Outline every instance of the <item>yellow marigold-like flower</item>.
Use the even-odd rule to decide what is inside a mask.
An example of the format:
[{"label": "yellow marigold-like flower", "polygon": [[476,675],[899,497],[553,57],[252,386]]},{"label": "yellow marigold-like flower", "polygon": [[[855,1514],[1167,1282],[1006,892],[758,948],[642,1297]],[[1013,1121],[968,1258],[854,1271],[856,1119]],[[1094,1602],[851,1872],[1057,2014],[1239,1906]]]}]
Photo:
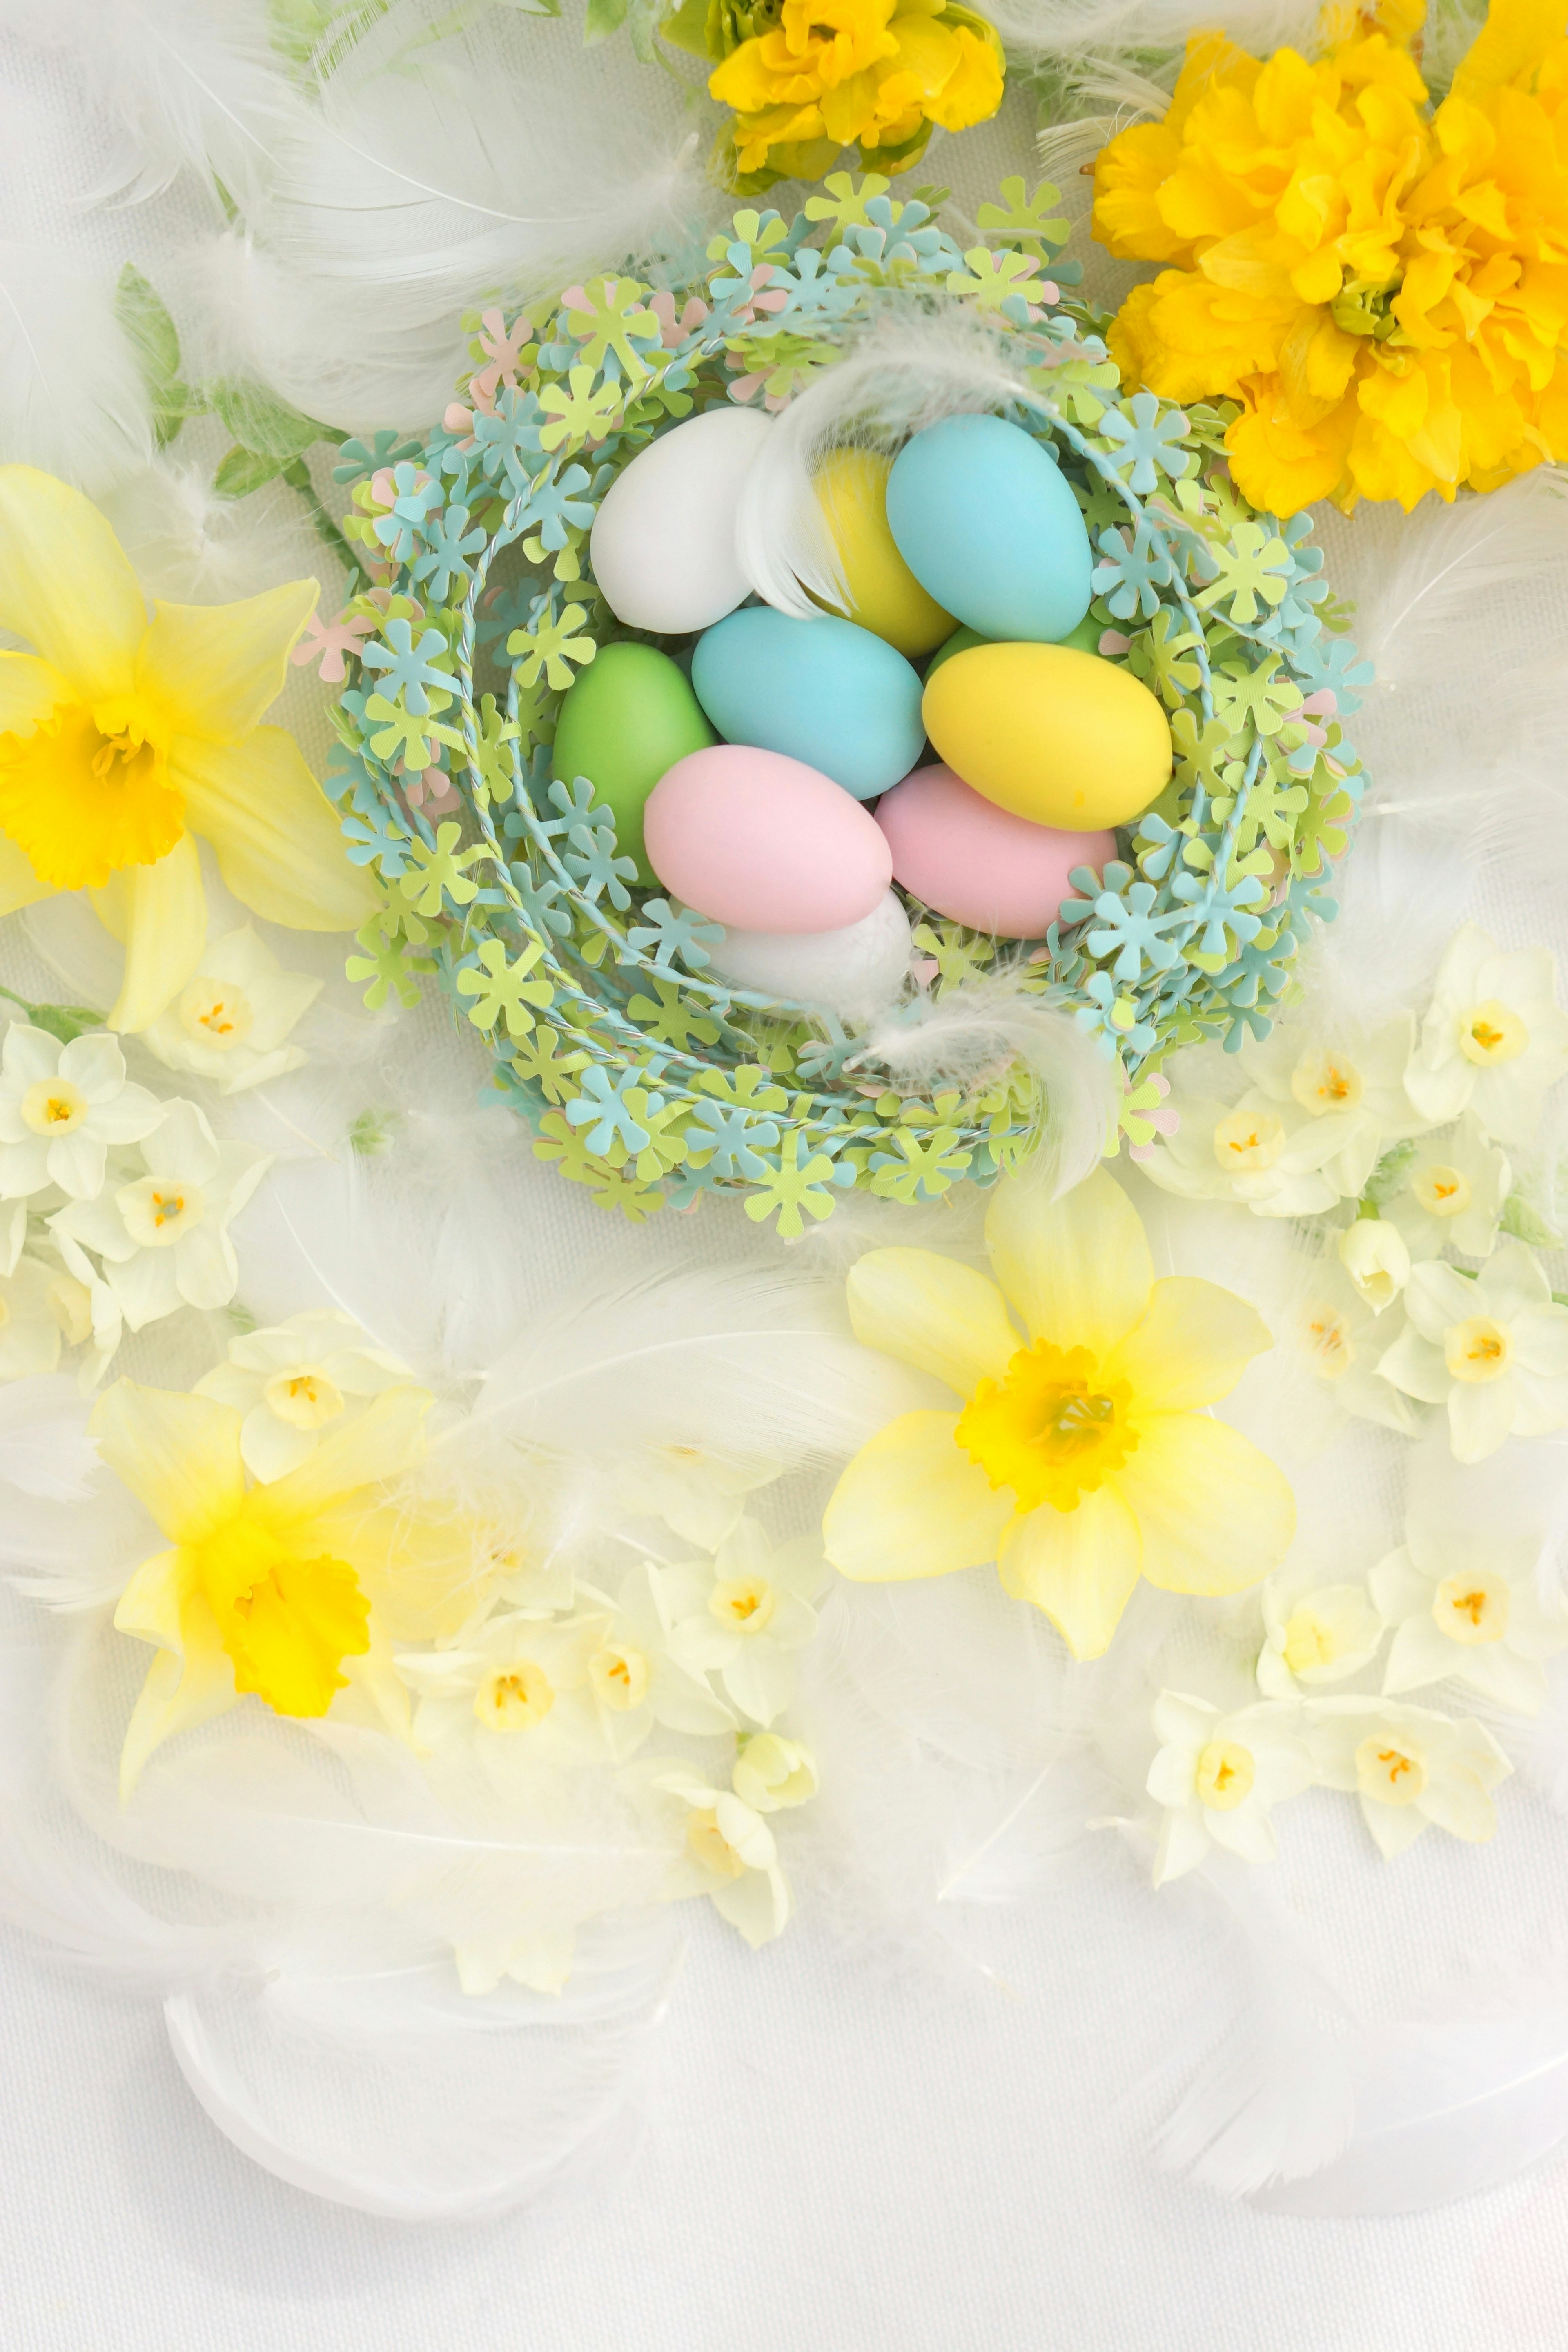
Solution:
[{"label": "yellow marigold-like flower", "polygon": [[849,1462],[826,1510],[826,1557],[850,1579],[892,1581],[996,1562],[1005,1591],[1043,1609],[1079,1659],[1102,1654],[1141,1577],[1169,1591],[1226,1594],[1259,1580],[1279,1564],[1294,1535],[1294,1496],[1281,1471],[1245,1438],[1202,1409],[1230,1392],[1248,1360],[1272,1343],[1257,1313],[1237,1295],[1199,1278],[1156,1279],[1139,1214],[1111,1176],[1100,1170],[1062,1199],[1049,1203],[1027,1182],[1005,1178],[993,1194],[984,1230],[995,1283],[966,1265],[919,1248],[882,1248],[860,1258],[849,1275],[849,1307],[857,1337],[943,1381],[963,1401],[961,1411],[916,1411],[892,1421]]},{"label": "yellow marigold-like flower", "polygon": [[1003,97],[1004,57],[998,37],[986,21],[949,0],[783,0],[769,28],[742,41],[716,68],[710,79],[710,94],[736,110],[733,135],[739,173],[772,172],[817,177],[840,150],[852,145],[895,171],[910,167],[923,151],[933,124],[956,132],[994,115]]},{"label": "yellow marigold-like flower", "polygon": [[1226,442],[1237,487],[1255,504],[1285,516],[1326,495],[1349,510],[1362,495],[1413,506],[1426,490],[1488,489],[1568,449],[1568,47],[1557,0],[1499,0],[1436,114],[1405,39],[1415,27],[1407,0],[1372,30],[1364,20],[1313,64],[1289,47],[1262,63],[1214,33],[1192,40],[1168,116],[1112,139],[1096,163],[1095,231],[1113,255],[1173,265],[1129,295],[1110,333],[1123,377],[1178,401],[1224,395],[1241,404]]}]

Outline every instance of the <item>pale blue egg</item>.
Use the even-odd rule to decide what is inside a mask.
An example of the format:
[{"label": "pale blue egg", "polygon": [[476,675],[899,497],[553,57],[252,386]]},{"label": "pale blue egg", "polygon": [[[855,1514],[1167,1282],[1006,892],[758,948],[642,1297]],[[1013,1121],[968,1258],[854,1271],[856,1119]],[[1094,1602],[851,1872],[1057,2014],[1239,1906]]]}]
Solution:
[{"label": "pale blue egg", "polygon": [[833,779],[859,801],[888,791],[916,765],[924,744],[921,681],[911,664],[883,639],[841,618],[798,619],[763,605],[739,609],[703,633],[694,648],[692,687],[710,720],[726,740],[789,756]]},{"label": "pale blue egg", "polygon": [[960,622],[994,642],[1059,642],[1082,621],[1089,606],[1092,556],[1089,535],[1074,495],[1058,468],[1038,442],[1021,427],[990,415],[952,415],[914,436],[894,461],[886,490],[886,513],[898,550],[921,586]]}]

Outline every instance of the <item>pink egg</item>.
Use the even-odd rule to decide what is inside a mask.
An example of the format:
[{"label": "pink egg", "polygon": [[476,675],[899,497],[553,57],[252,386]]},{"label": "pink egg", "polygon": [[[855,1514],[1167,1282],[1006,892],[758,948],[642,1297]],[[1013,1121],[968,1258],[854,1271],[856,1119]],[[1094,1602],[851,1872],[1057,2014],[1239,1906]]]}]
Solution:
[{"label": "pink egg", "polygon": [[894,877],[902,888],[934,910],[974,929],[1005,938],[1036,938],[1044,934],[1072,890],[1068,875],[1078,865],[1100,868],[1117,853],[1110,831],[1070,832],[1033,823],[984,799],[945,765],[919,768],[880,799],[875,818],[890,845]]},{"label": "pink egg", "polygon": [[838,929],[859,921],[876,907],[891,880],[891,852],[873,816],[837,782],[806,764],[779,753],[721,742],[689,754],[666,771],[645,804],[644,835],[649,865],[670,894],[702,914],[742,930],[805,934]]}]

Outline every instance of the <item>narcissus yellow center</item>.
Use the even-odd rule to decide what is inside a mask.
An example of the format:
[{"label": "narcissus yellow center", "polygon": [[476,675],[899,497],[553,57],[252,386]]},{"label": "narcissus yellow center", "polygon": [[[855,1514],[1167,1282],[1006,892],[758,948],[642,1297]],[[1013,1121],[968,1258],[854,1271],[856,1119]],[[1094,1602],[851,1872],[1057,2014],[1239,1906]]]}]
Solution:
[{"label": "narcissus yellow center", "polygon": [[21,847],[40,879],[64,890],[102,887],[117,868],[156,862],[173,849],[184,827],[184,798],[167,781],[167,736],[151,706],[133,695],[104,705],[58,704],[30,735],[0,734],[0,828]]},{"label": "narcissus yellow center", "polygon": [[1421,1759],[1383,1734],[1373,1734],[1360,1743],[1354,1754],[1358,1789],[1363,1795],[1381,1803],[1401,1806],[1414,1801],[1424,1790],[1426,1776]]},{"label": "narcissus yellow center", "polygon": [[20,1113],[24,1124],[35,1134],[53,1136],[68,1133],[79,1127],[89,1116],[89,1105],[79,1088],[68,1082],[57,1078],[35,1082],[21,1097]]},{"label": "narcissus yellow center", "polygon": [[319,1428],[338,1416],[343,1409],[343,1395],[325,1371],[316,1367],[302,1366],[273,1375],[263,1388],[263,1399],[268,1409],[279,1419],[291,1426],[307,1429]]},{"label": "narcissus yellow center", "polygon": [[1338,1628],[1330,1621],[1304,1605],[1294,1612],[1286,1624],[1283,1654],[1286,1664],[1294,1674],[1332,1664],[1342,1648]]},{"label": "narcissus yellow center", "polygon": [[1210,1810],[1229,1811],[1240,1805],[1250,1792],[1255,1783],[1255,1766],[1251,1752],[1238,1743],[1221,1739],[1208,1743],[1198,1755],[1195,1774],[1195,1790],[1201,1802]]},{"label": "narcissus yellow center", "polygon": [[1327,1381],[1338,1381],[1351,1367],[1355,1349],[1344,1318],[1331,1308],[1325,1307],[1308,1311],[1304,1330],[1305,1343],[1315,1374]]},{"label": "narcissus yellow center", "polygon": [[748,1635],[759,1633],[768,1624],[774,1612],[777,1600],[773,1588],[765,1579],[754,1575],[716,1581],[708,1602],[710,1613],[728,1630]]},{"label": "narcissus yellow center", "polygon": [[1235,1172],[1261,1171],[1276,1164],[1285,1149],[1287,1139],[1283,1123],[1272,1111],[1235,1111],[1218,1123],[1214,1130],[1213,1144],[1215,1160],[1221,1167]]},{"label": "narcissus yellow center", "polygon": [[203,1219],[205,1204],[201,1187],[191,1183],[147,1177],[124,1188],[115,1196],[130,1237],[141,1247],[170,1246]]},{"label": "narcissus yellow center", "polygon": [[1457,1215],[1468,1207],[1472,1198],[1472,1188],[1459,1171],[1443,1164],[1433,1164],[1419,1170],[1411,1181],[1411,1190],[1419,1205],[1427,1214],[1440,1218]]},{"label": "narcissus yellow center", "polygon": [[185,988],[178,1003],[178,1017],[186,1033],[202,1045],[225,1052],[243,1043],[253,1024],[253,1009],[244,992],[233,984],[199,976]]},{"label": "narcissus yellow center", "polygon": [[1500,1377],[1508,1369],[1512,1354],[1512,1342],[1507,1328],[1491,1318],[1477,1316],[1451,1328],[1444,1335],[1445,1360],[1449,1375],[1458,1381],[1479,1385]]},{"label": "narcissus yellow center", "polygon": [[322,1716],[346,1679],[339,1670],[343,1657],[367,1651],[369,1607],[351,1566],[331,1557],[300,1558],[278,1534],[242,1512],[193,1549],[196,1580],[210,1604],[240,1693],[254,1692],[279,1713],[306,1717]]},{"label": "narcissus yellow center", "polygon": [[1091,1352],[1083,1347],[1064,1350],[1047,1340],[1015,1353],[1001,1382],[984,1379],[956,1423],[955,1441],[984,1472],[994,1490],[1008,1486],[1016,1493],[1020,1512],[1030,1512],[1047,1502],[1066,1512],[1121,1466],[1140,1441],[1128,1418],[1132,1395],[1128,1382],[1104,1379]]},{"label": "narcissus yellow center", "polygon": [[1447,1639],[1467,1646],[1489,1643],[1501,1640],[1508,1628],[1510,1595],[1505,1581],[1484,1570],[1447,1578],[1437,1586],[1431,1610],[1439,1632]]},{"label": "narcissus yellow center", "polygon": [[641,1705],[647,1694],[649,1676],[648,1665],[644,1654],[634,1647],[610,1644],[598,1652],[589,1660],[588,1672],[590,1683],[601,1705],[613,1712],[628,1712]]},{"label": "narcissus yellow center", "polygon": [[1292,1074],[1289,1087],[1294,1099],[1315,1117],[1352,1108],[1362,1100],[1364,1089],[1361,1074],[1347,1058],[1323,1050],[1304,1055]]},{"label": "narcissus yellow center", "polygon": [[1458,1042],[1463,1055],[1476,1065],[1490,1066],[1509,1061],[1524,1053],[1530,1042],[1527,1025],[1513,1010],[1498,1000],[1489,1000],[1473,1008],[1460,1022]]},{"label": "narcissus yellow center", "polygon": [[481,1724],[493,1730],[511,1732],[534,1728],[545,1719],[554,1705],[555,1692],[542,1668],[531,1660],[518,1660],[506,1668],[497,1670],[479,1685],[475,1696],[474,1711]]},{"label": "narcissus yellow center", "polygon": [[688,1820],[687,1841],[698,1861],[710,1873],[728,1878],[736,1878],[743,1874],[746,1864],[721,1832],[715,1811],[710,1809],[693,1811]]}]

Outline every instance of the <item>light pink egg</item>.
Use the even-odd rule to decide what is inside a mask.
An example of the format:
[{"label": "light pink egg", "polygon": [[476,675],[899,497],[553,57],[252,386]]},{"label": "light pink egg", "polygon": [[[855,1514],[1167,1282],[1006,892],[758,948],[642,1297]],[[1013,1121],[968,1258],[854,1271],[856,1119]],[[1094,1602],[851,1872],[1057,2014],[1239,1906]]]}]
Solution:
[{"label": "light pink egg", "polygon": [[875,818],[890,845],[894,877],[906,891],[936,911],[976,929],[1005,938],[1039,938],[1057,917],[1062,898],[1074,895],[1068,878],[1071,868],[1084,864],[1099,869],[1117,853],[1110,831],[1074,832],[1045,827],[986,801],[944,764],[916,770],[879,801]]},{"label": "light pink egg", "polygon": [[644,835],[649,865],[670,894],[696,910],[739,930],[797,934],[824,933],[858,922],[876,907],[892,878],[889,843],[869,813],[834,780],[788,756],[746,746],[722,743],[690,753],[665,772],[645,805]]}]

